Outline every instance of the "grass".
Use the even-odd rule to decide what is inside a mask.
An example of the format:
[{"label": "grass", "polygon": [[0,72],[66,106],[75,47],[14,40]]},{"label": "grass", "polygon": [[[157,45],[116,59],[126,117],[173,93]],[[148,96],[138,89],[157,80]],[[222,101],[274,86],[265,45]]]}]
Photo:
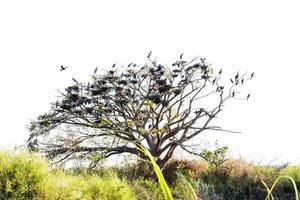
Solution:
[{"label": "grass", "polygon": [[[146,167],[142,167],[145,163],[134,164],[129,166],[124,166],[120,169],[111,167],[98,169],[89,173],[85,169],[63,171],[58,169],[52,170],[49,169],[47,160],[37,156],[27,153],[5,152],[0,152],[0,200],[26,200],[30,199],[37,200],[94,200],[99,199],[108,200],[112,199],[129,200],[151,200],[176,199],[193,200],[197,199],[206,200],[224,200],[228,199],[235,200],[243,199],[256,200],[265,199],[267,200],[276,199],[280,200],[291,199],[299,200],[298,192],[300,187],[300,166],[291,166],[278,170],[278,168],[270,166],[259,166],[251,164],[241,160],[230,160],[224,164],[221,168],[216,168],[204,163],[203,161],[199,162],[179,160],[170,162],[164,170],[165,177],[148,150],[144,149],[145,155],[148,156],[151,163],[158,178],[158,182],[145,178],[148,172]],[[133,172],[137,172],[135,177]]]}]

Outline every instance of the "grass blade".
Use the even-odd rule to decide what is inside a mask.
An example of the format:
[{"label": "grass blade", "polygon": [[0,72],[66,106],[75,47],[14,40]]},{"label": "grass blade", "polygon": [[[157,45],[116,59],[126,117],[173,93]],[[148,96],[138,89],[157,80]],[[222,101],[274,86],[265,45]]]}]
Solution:
[{"label": "grass blade", "polygon": [[142,146],[140,149],[149,159],[152,165],[157,177],[158,177],[159,183],[164,195],[165,199],[166,200],[173,200],[173,199],[169,186],[167,184],[160,168],[157,164],[153,157],[147,148],[146,148]]},{"label": "grass blade", "polygon": [[266,198],[265,199],[265,200],[269,200],[270,196],[272,197],[273,200],[272,194],[271,194],[273,190],[277,184],[280,180],[286,178],[290,180],[291,180],[292,183],[295,191],[295,194],[296,200],[299,200],[299,195],[296,184],[293,178],[289,176],[279,176],[275,181],[272,186],[271,189],[268,188],[266,184],[262,181],[263,184],[266,188],[268,192],[268,194]]}]

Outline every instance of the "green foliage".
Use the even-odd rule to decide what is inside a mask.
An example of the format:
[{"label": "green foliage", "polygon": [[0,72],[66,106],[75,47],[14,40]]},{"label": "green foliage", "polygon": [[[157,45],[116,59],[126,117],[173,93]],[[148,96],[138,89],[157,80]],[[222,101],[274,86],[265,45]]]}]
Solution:
[{"label": "green foliage", "polygon": [[53,171],[51,172],[48,167],[48,163],[44,160],[33,155],[24,153],[16,154],[9,152],[2,152],[0,155],[0,200],[26,200],[30,199],[41,200],[92,200],[96,199],[107,200],[132,200],[136,199],[134,192],[125,179],[119,179],[113,172],[108,171],[99,175],[88,175],[84,174],[74,175],[65,173],[59,170]]},{"label": "green foliage", "polygon": [[215,147],[216,149],[211,151],[205,148],[201,154],[204,159],[205,157],[205,159],[208,163],[217,167],[224,163],[227,159],[228,148],[227,146],[219,147],[217,140],[215,143]]},{"label": "green foliage", "polygon": [[[94,200],[98,199],[109,200],[113,199],[128,200],[161,200],[165,199],[159,183],[150,178],[145,178],[149,172],[149,165],[145,162],[118,168],[108,167],[90,171],[82,168],[63,171],[58,169],[54,170],[49,170],[47,161],[32,154],[24,153],[4,152],[0,152],[0,200],[26,200],[30,199],[37,200]],[[228,160],[219,167],[212,166],[207,164],[203,161],[196,161],[174,160],[165,167],[164,173],[168,176],[174,176],[168,180],[172,194],[174,199],[189,200],[195,199],[193,192],[202,200],[238,200],[245,199],[250,200],[265,199],[269,191],[273,190],[269,199],[284,200],[288,199],[295,200],[295,193],[296,187],[299,192],[300,174],[300,166],[294,166],[277,167],[273,166],[260,166],[248,163],[241,160]],[[279,177],[290,177],[287,179],[283,179]],[[129,181],[125,178],[130,177]],[[270,187],[266,190],[265,186]],[[266,185],[264,186],[261,181]]]},{"label": "green foliage", "polygon": [[154,200],[152,199],[159,200],[164,200],[164,195],[163,197],[161,189],[158,184],[158,183],[153,180],[140,178],[136,180],[135,179],[132,183],[132,186],[134,190],[138,200]]},{"label": "green foliage", "polygon": [[12,200],[25,200],[32,199],[39,194],[39,186],[43,181],[44,177],[48,175],[49,172],[47,167],[47,163],[43,160],[36,157],[32,155],[28,155],[23,153],[17,154],[10,152],[0,152],[0,199],[3,200],[9,199]]}]

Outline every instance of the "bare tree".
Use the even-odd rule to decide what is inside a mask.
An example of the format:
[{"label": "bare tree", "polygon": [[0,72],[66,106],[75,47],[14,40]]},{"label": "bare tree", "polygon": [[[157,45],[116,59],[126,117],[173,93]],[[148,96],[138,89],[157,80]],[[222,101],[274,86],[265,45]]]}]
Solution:
[{"label": "bare tree", "polygon": [[178,147],[190,153],[201,155],[188,145],[189,141],[201,133],[208,130],[227,131],[218,126],[211,125],[213,121],[222,110],[224,103],[231,98],[248,100],[249,96],[240,94],[239,88],[255,75],[237,74],[227,81],[229,86],[225,88],[221,83],[222,69],[215,72],[205,59],[198,57],[188,62],[183,60],[181,55],[179,60],[175,62],[170,66],[165,66],[157,63],[149,53],[147,62],[142,66],[132,63],[125,67],[112,66],[109,70],[103,70],[98,75],[96,68],[91,82],[81,83],[74,79],[74,84],[66,88],[57,102],[52,104],[50,112],[40,116],[30,124],[29,129],[31,133],[28,142],[29,148],[44,153],[56,162],[63,162],[74,159],[89,161],[91,167],[96,166],[101,159],[120,154],[129,153],[144,158],[137,147],[141,145],[146,146],[159,164],[162,169]]}]

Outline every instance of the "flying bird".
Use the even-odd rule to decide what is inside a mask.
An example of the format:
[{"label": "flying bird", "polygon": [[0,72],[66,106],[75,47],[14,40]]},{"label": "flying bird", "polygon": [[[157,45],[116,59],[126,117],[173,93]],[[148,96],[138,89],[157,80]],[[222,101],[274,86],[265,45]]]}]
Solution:
[{"label": "flying bird", "polygon": [[98,68],[96,67],[94,70],[94,74],[97,72]]},{"label": "flying bird", "polygon": [[147,56],[148,60],[149,59],[152,53],[152,51],[150,51]]},{"label": "flying bird", "polygon": [[65,67],[61,65],[60,67],[61,67],[60,71],[62,71],[66,69],[68,67]]}]

